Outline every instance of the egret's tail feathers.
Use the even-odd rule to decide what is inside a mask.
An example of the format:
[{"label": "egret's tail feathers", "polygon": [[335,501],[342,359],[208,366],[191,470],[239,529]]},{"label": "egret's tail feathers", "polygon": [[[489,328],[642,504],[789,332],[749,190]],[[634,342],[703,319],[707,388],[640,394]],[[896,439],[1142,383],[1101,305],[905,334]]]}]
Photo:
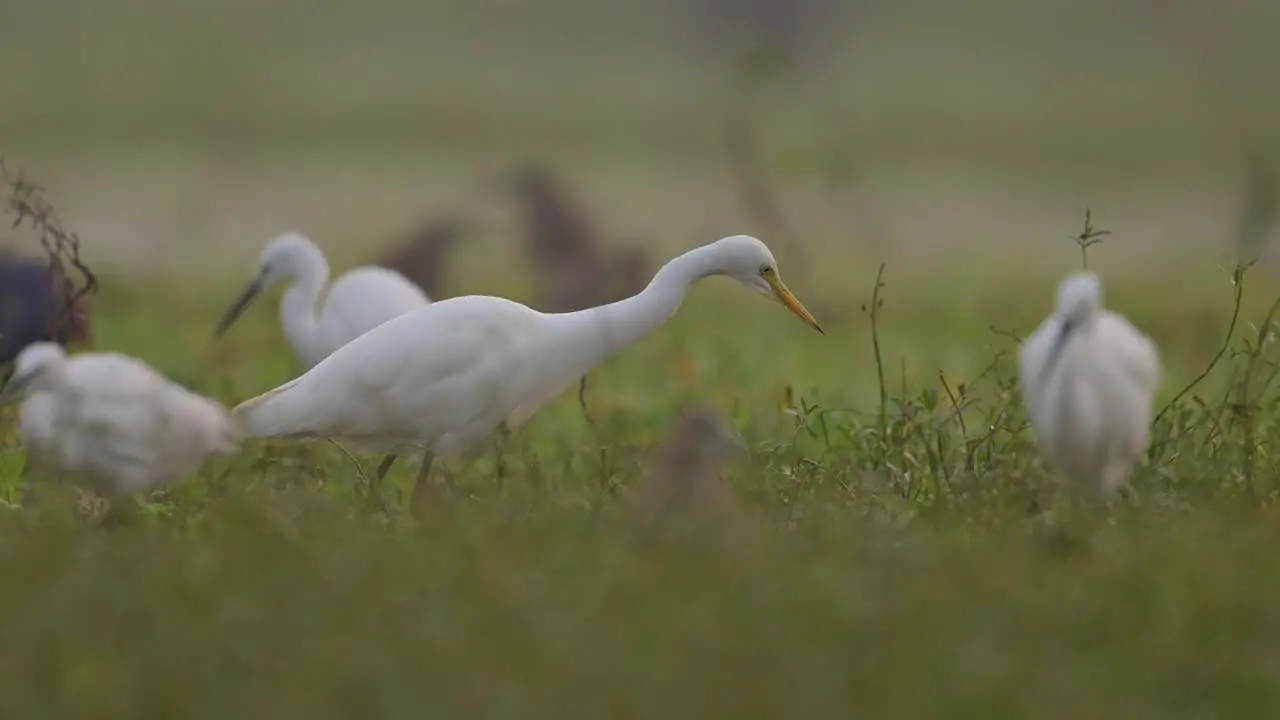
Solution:
[{"label": "egret's tail feathers", "polygon": [[210,444],[211,452],[226,454],[234,453],[239,447],[243,434],[238,420],[234,417],[221,405],[213,403],[217,418],[216,430]]},{"label": "egret's tail feathers", "polygon": [[170,427],[170,438],[174,446],[169,448],[180,453],[193,453],[199,456],[210,453],[232,453],[239,447],[240,436],[234,420],[223,405],[215,400],[183,389],[179,389],[170,405],[170,413],[182,421]]},{"label": "egret's tail feathers", "polygon": [[305,427],[308,416],[307,409],[296,402],[298,398],[285,392],[296,384],[296,379],[242,403],[232,409],[231,414],[239,431],[244,437],[261,438],[279,437],[297,434]]}]

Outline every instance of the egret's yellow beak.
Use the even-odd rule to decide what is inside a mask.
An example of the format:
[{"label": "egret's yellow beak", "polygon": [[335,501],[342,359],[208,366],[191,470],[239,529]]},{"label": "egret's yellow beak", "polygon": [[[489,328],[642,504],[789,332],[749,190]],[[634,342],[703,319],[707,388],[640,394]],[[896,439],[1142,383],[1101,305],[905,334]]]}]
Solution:
[{"label": "egret's yellow beak", "polygon": [[776,299],[801,319],[820,333],[825,334],[814,317],[792,293],[785,284],[775,272],[762,276],[769,285]]}]

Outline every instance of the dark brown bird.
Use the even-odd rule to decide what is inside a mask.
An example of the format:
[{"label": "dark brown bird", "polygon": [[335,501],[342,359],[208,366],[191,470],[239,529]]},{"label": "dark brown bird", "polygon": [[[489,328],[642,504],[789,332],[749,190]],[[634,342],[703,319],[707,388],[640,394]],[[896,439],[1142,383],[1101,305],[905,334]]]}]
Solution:
[{"label": "dark brown bird", "polygon": [[719,466],[732,452],[746,452],[746,445],[739,433],[714,409],[700,407],[684,412],[663,444],[660,456],[632,497],[633,519],[640,538],[648,540],[676,537],[686,533],[722,533],[721,537],[734,545],[745,538],[746,519],[734,493],[719,473]]},{"label": "dark brown bird", "polygon": [[67,300],[72,287],[61,268],[46,261],[24,256],[6,248],[0,248],[0,365],[9,365],[26,346],[38,341],[53,341],[65,346],[74,343],[91,341],[88,302],[82,295],[68,305]]},{"label": "dark brown bird", "polygon": [[653,272],[650,267],[649,253],[640,247],[631,246],[620,249],[609,256],[607,271],[610,293],[615,299],[625,297],[636,293],[647,285]]},{"label": "dark brown bird", "polygon": [[383,258],[377,265],[397,271],[419,286],[433,300],[444,297],[445,287],[444,278],[448,260],[457,243],[473,229],[475,223],[472,218],[456,214],[444,214],[426,220],[413,227]]},{"label": "dark brown bird", "polygon": [[555,271],[566,259],[594,258],[600,254],[600,234],[580,205],[573,199],[564,182],[547,166],[531,161],[517,167],[510,175],[509,186],[523,204],[527,237],[527,245],[533,262],[544,270]]},{"label": "dark brown bird", "polygon": [[635,246],[612,254],[606,248],[603,236],[591,221],[579,202],[575,201],[563,181],[544,165],[530,161],[516,168],[504,184],[515,193],[523,207],[527,250],[540,278],[543,310],[554,312],[569,312],[608,303],[639,291],[646,284],[649,265],[647,252]]}]

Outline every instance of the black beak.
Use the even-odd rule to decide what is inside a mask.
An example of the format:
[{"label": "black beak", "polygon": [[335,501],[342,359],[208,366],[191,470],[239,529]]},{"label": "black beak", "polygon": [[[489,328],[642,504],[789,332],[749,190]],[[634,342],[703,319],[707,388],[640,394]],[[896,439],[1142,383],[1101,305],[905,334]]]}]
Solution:
[{"label": "black beak", "polygon": [[251,303],[258,293],[263,289],[264,281],[264,276],[261,272],[246,288],[220,320],[215,330],[215,337],[221,336],[234,322]]},{"label": "black beak", "polygon": [[41,370],[37,370],[14,376],[5,383],[2,390],[0,390],[0,406],[10,404],[19,400],[22,396],[24,391],[39,374]]},{"label": "black beak", "polygon": [[1075,324],[1070,321],[1064,321],[1059,330],[1050,349],[1041,378],[1047,381],[1060,358],[1066,343],[1070,335],[1075,329]]}]

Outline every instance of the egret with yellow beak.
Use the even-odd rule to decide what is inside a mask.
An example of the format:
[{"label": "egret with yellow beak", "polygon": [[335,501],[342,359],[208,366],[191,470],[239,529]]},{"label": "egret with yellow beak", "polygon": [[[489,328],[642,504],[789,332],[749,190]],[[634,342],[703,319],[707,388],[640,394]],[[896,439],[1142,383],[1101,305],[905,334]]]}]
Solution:
[{"label": "egret with yellow beak", "polygon": [[[414,515],[421,516],[425,484],[435,456],[474,453],[493,432],[515,430],[544,405],[598,365],[654,331],[676,312],[692,283],[711,275],[725,275],[783,304],[809,326],[821,332],[819,324],[781,280],[773,255],[764,243],[753,237],[737,234],[687,252],[665,264],[642,292],[621,301],[570,313],[542,313],[510,300],[489,296],[463,296],[440,301],[390,320],[344,345],[297,379],[237,406],[232,412],[249,438],[329,438],[365,450],[398,453],[411,446],[425,451],[412,498]],[[384,461],[378,472],[379,482],[390,462]]]}]

